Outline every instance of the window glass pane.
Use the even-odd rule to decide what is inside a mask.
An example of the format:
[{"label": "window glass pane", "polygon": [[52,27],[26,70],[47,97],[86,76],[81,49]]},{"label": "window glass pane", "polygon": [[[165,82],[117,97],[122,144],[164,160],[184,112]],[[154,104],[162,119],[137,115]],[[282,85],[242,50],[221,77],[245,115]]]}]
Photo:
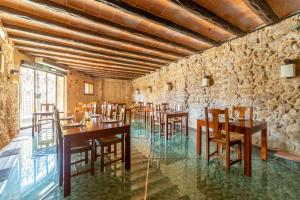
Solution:
[{"label": "window glass pane", "polygon": [[93,94],[93,84],[89,83],[84,83],[84,94]]},{"label": "window glass pane", "polygon": [[31,119],[32,117],[32,113],[34,110],[34,70],[29,68],[25,68],[21,67],[20,70],[20,92],[21,90],[20,99],[20,126],[23,127],[31,125],[32,121]]},{"label": "window glass pane", "polygon": [[38,71],[36,71],[36,108],[39,112],[41,108],[41,103],[46,103],[46,72]]},{"label": "window glass pane", "polygon": [[56,75],[52,74],[49,74],[48,72],[47,77],[47,103],[52,104],[56,104]]},{"label": "window glass pane", "polygon": [[59,111],[64,111],[64,100],[65,102],[64,95],[64,77],[60,76],[57,76],[57,107]]}]

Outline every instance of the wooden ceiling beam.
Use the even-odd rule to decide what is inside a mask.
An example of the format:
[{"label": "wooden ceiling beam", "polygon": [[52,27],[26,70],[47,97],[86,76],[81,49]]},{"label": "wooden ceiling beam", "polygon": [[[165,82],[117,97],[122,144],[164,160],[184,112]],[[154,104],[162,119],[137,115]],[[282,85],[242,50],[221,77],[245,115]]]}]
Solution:
[{"label": "wooden ceiling beam", "polygon": [[63,57],[61,56],[54,56],[40,53],[36,53],[32,52],[24,51],[21,49],[20,50],[28,54],[33,55],[38,57],[42,57],[54,60],[58,62],[64,62],[72,64],[79,64],[86,65],[92,68],[93,67],[101,67],[101,68],[121,70],[128,71],[144,73],[146,73],[154,70],[145,69],[129,68],[118,67],[120,66],[108,65],[100,64],[92,62],[77,60],[72,59]]},{"label": "wooden ceiling beam", "polygon": [[103,69],[92,69],[88,68],[85,66],[79,65],[75,65],[72,64],[68,65],[69,69],[80,70],[81,70],[87,73],[121,73],[134,76],[139,77],[139,76],[143,76],[144,74],[130,72],[118,71]]},{"label": "wooden ceiling beam", "polygon": [[70,68],[78,70],[84,70],[85,72],[96,73],[121,73],[136,76],[141,76],[145,74],[143,73],[134,72],[124,71],[120,70],[110,69],[95,67],[91,68],[84,65],[74,64],[71,63],[71,64],[63,62],[56,62],[58,63],[66,65]]},{"label": "wooden ceiling beam", "polygon": [[100,59],[86,56],[82,56],[75,54],[59,50],[60,47],[56,48],[51,48],[51,46],[45,46],[36,44],[35,46],[33,45],[28,45],[28,43],[21,43],[13,39],[12,41],[15,43],[15,47],[20,49],[24,51],[39,53],[56,56],[59,56],[74,59],[80,60],[93,62],[101,64],[110,65],[115,65],[122,66],[127,68],[131,68],[150,69],[160,69],[160,67],[153,67],[137,65],[115,62],[107,60]]},{"label": "wooden ceiling beam", "polygon": [[192,0],[170,0],[174,3],[193,13],[203,19],[204,19],[209,22],[216,25],[229,32],[237,36],[244,35],[246,34],[246,32],[218,16],[209,10],[200,5],[201,4],[196,3],[196,1]]},{"label": "wooden ceiling beam", "polygon": [[[212,45],[217,45],[218,43],[210,38],[201,34],[198,33],[183,26],[176,24],[176,23],[169,20],[156,15],[155,14],[136,6],[131,4],[132,1],[128,1],[124,0],[125,1],[115,0],[98,0],[98,2],[104,3],[117,9],[122,10],[128,13],[134,14],[138,16],[146,19],[150,21],[153,21],[162,25],[164,25],[163,26],[181,33],[187,35],[197,38],[197,39]],[[169,8],[160,8],[163,10]]]},{"label": "wooden ceiling beam", "polygon": [[268,24],[277,22],[280,20],[279,18],[272,9],[269,5],[266,0],[244,0],[251,9],[254,12],[263,20],[265,24]]},{"label": "wooden ceiling beam", "polygon": [[[237,35],[231,33],[217,25],[209,21],[204,19],[203,17],[199,17],[199,14],[196,14],[187,9],[179,3],[175,3],[169,0],[167,1],[155,0],[147,1],[125,0],[121,0],[137,8],[141,9],[145,11],[153,14],[166,20],[168,20],[197,33],[206,37],[214,41],[215,41],[215,45],[233,38]],[[183,2],[188,2],[187,0]]]},{"label": "wooden ceiling beam", "polygon": [[103,47],[85,43],[79,42],[75,40],[72,40],[55,36],[44,34],[38,31],[34,32],[23,29],[19,27],[7,25],[5,23],[5,28],[9,35],[10,36],[15,36],[27,38],[39,41],[57,44],[63,46],[72,47],[77,49],[99,54],[99,55],[107,57],[108,59],[112,59],[139,64],[153,64],[164,65],[169,63],[170,61],[165,60],[162,58],[157,59],[157,58],[150,57],[123,51],[117,51],[108,49]]},{"label": "wooden ceiling beam", "polygon": [[135,75],[131,75],[119,73],[107,73],[103,72],[105,73],[98,72],[92,73],[94,72],[86,72],[83,70],[75,70],[77,71],[85,73],[87,75],[98,76],[102,75],[100,76],[112,76],[123,77],[132,78],[139,77]]},{"label": "wooden ceiling beam", "polygon": [[[112,0],[106,1],[107,0],[96,1],[76,0],[76,2],[71,1],[59,0],[49,0],[51,1],[77,10],[112,22],[117,23],[123,26],[138,30],[154,36],[162,38],[173,42],[179,44],[192,48],[198,51],[202,51],[214,45],[209,42],[209,37],[205,42],[205,37],[198,35],[198,38],[195,33],[184,28],[185,27],[178,26],[175,28],[176,24],[166,20],[162,24],[163,18],[159,18],[153,15],[147,17],[148,13],[142,10],[137,9],[124,2]],[[184,29],[186,31],[180,31]]]},{"label": "wooden ceiling beam", "polygon": [[55,25],[48,22],[42,21],[37,21],[36,19],[26,18],[4,8],[0,6],[0,17],[3,23],[6,23],[12,25],[16,25],[25,28],[33,30],[40,31],[55,35],[74,39],[82,41],[91,43],[95,43],[106,46],[110,48],[114,48],[127,51],[138,53],[155,57],[160,57],[172,60],[177,60],[181,57],[174,54],[166,53],[150,49],[151,48],[144,48],[140,46],[136,45],[115,40],[113,40],[102,37],[89,33],[75,30],[61,26]]},{"label": "wooden ceiling beam", "polygon": [[15,1],[7,0],[0,1],[0,5],[16,10],[22,13],[26,13],[32,15],[52,21],[82,29],[98,33],[107,35],[109,37],[114,37],[129,41],[153,48],[159,49],[167,52],[171,52],[183,55],[190,55],[195,51],[193,51],[162,41],[155,40],[145,35],[138,35],[127,31],[127,30],[116,27],[98,22],[85,17],[80,16],[75,14],[74,12],[66,11],[59,9],[59,10],[49,4],[49,1],[35,1],[33,2],[29,1],[13,0]]},{"label": "wooden ceiling beam", "polygon": [[119,76],[131,78],[138,77],[138,75],[126,74],[122,73],[118,73],[104,72],[90,72],[80,69],[78,69],[70,67],[72,69],[83,73],[87,75],[99,75],[114,76]]}]

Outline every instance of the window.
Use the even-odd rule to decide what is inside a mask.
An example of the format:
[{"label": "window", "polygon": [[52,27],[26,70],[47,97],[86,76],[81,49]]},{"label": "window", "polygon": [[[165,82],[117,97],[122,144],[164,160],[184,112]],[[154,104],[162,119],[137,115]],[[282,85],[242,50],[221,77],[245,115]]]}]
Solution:
[{"label": "window", "polygon": [[93,95],[94,93],[94,85],[92,83],[84,82],[84,94],[87,95]]}]

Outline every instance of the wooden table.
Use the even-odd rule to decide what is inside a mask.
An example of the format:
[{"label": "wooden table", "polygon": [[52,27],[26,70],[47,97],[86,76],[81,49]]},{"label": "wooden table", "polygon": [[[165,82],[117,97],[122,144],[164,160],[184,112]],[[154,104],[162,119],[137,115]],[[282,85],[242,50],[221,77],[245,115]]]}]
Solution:
[{"label": "wooden table", "polygon": [[[256,121],[247,121],[243,120],[245,121],[238,121],[230,122],[229,125],[229,131],[241,134],[245,135],[244,136],[244,156],[243,154],[244,162],[244,174],[247,176],[251,176],[251,168],[252,146],[252,134],[261,131],[261,159],[263,160],[267,160],[267,124],[266,122]],[[205,120],[203,119],[199,119],[201,120],[197,120],[197,126],[196,147],[197,155],[201,155],[202,135],[202,128],[200,127],[205,127]],[[223,122],[221,129],[225,131],[225,125]],[[211,125],[209,124],[209,126],[213,126]]]},{"label": "wooden table", "polygon": [[91,140],[105,136],[121,134],[125,134],[125,169],[130,171],[131,164],[130,151],[131,153],[130,140],[130,125],[121,123],[100,123],[100,118],[93,118],[87,122],[86,126],[79,127],[67,129],[63,130],[63,151],[64,151],[63,155],[64,165],[63,164],[64,196],[66,197],[70,195],[71,191],[71,142],[82,141]]},{"label": "wooden table", "polygon": [[38,116],[44,116],[49,117],[49,116],[53,117],[54,112],[52,111],[42,111],[40,112],[33,112],[32,115],[32,135],[33,137],[34,133],[37,129],[37,120]]}]

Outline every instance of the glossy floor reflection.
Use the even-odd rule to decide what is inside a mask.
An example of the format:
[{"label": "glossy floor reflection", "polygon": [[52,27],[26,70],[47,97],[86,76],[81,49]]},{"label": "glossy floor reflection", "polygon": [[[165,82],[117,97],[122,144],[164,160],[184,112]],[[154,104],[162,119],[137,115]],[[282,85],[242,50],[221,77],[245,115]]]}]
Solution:
[{"label": "glossy floor reflection", "polygon": [[[195,132],[191,130],[188,137],[177,133],[167,142],[157,134],[150,138],[149,131],[142,122],[136,121],[132,125],[132,168],[130,172],[125,171],[122,162],[106,168],[104,173],[100,173],[100,160],[96,161],[96,173],[94,177],[87,174],[80,175],[72,178],[72,195],[66,199],[101,199],[105,200],[122,199],[157,199],[161,200],[182,199],[298,199],[300,195],[299,185],[300,181],[300,174],[296,169],[285,166],[275,157],[271,154],[266,162],[260,160],[260,152],[255,149],[253,155],[252,178],[243,176],[243,165],[237,164],[231,167],[230,173],[226,175],[224,162],[218,158],[208,164],[203,156],[197,159],[195,151]],[[20,159],[19,182],[20,187],[18,195],[12,195],[14,199],[63,199],[63,189],[57,186],[57,175],[55,137],[50,130],[43,132],[32,140],[27,141],[23,146],[22,154]],[[21,134],[31,134],[25,132]]]}]

